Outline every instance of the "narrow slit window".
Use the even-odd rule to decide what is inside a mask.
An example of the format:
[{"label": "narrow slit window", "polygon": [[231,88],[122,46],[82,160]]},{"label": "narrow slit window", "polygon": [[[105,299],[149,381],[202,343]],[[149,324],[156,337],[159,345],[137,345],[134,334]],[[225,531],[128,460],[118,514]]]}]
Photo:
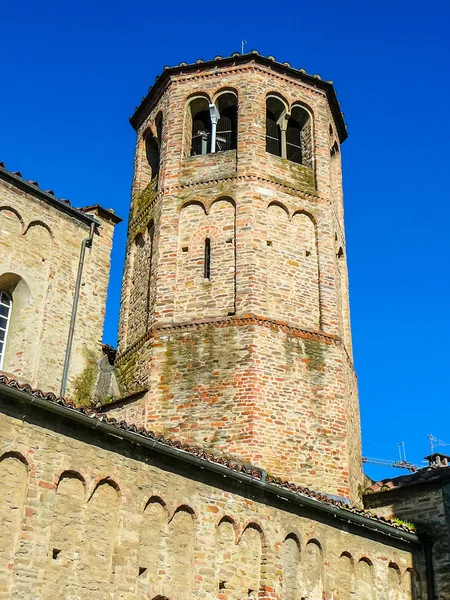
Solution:
[{"label": "narrow slit window", "polygon": [[12,300],[10,296],[4,291],[0,291],[0,369],[3,368],[3,363],[8,330],[9,325],[12,306]]},{"label": "narrow slit window", "polygon": [[205,241],[205,245],[204,266],[204,278],[209,280],[211,276],[211,243],[210,238],[206,238]]}]

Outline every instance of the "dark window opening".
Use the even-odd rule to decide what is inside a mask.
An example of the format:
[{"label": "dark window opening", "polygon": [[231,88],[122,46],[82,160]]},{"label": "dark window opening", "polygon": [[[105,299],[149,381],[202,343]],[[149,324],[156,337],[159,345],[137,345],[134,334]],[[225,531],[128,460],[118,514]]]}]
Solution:
[{"label": "dark window opening", "polygon": [[216,152],[236,149],[237,145],[237,106],[229,106],[222,110],[217,124],[216,137]]},{"label": "dark window opening", "polygon": [[281,156],[281,130],[278,124],[275,115],[271,111],[267,109],[266,114],[266,151],[277,156]]},{"label": "dark window opening", "polygon": [[193,117],[192,134],[191,156],[207,154],[208,150],[208,145],[210,138],[211,126],[211,122],[209,110],[204,110],[199,112]]},{"label": "dark window opening", "polygon": [[0,291],[0,368],[2,368],[5,351],[6,342],[11,313],[12,305],[12,300],[10,296],[4,291]]},{"label": "dark window opening", "polygon": [[226,582],[224,581],[219,581],[219,590],[225,590],[226,588]]},{"label": "dark window opening", "polygon": [[57,560],[61,551],[62,550],[54,548],[52,552],[52,558],[53,560]]},{"label": "dark window opening", "polygon": [[302,149],[301,128],[298,122],[294,119],[290,118],[287,125],[286,134],[286,155],[287,159],[298,164],[302,164]]},{"label": "dark window opening", "polygon": [[146,573],[147,569],[146,567],[139,567],[139,577],[140,577],[144,574]]},{"label": "dark window opening", "polygon": [[209,238],[205,238],[205,245],[204,266],[204,278],[209,280],[211,276],[211,242]]},{"label": "dark window opening", "polygon": [[151,180],[157,182],[157,178],[159,173],[160,161],[160,153],[157,141],[154,137],[150,131],[145,140],[145,147],[147,162],[150,167],[151,171]]}]

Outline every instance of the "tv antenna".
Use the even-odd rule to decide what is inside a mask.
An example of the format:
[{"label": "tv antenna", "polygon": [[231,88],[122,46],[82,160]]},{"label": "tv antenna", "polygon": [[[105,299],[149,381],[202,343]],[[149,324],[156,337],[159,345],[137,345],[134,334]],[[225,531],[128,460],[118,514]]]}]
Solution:
[{"label": "tv antenna", "polygon": [[361,461],[365,464],[372,464],[380,466],[405,469],[411,472],[415,472],[421,468],[414,464],[407,461],[406,454],[405,445],[404,441],[397,444],[399,452],[399,460],[394,461],[394,460],[375,458],[363,456]]},{"label": "tv antenna", "polygon": [[428,437],[430,443],[430,447],[431,455],[432,453],[433,455],[435,446],[450,446],[450,443],[447,443],[435,437],[431,434],[430,434],[426,437]]},{"label": "tv antenna", "polygon": [[246,43],[247,45],[247,39],[246,41],[245,39],[241,41],[241,53],[243,56],[244,52],[244,47]]}]

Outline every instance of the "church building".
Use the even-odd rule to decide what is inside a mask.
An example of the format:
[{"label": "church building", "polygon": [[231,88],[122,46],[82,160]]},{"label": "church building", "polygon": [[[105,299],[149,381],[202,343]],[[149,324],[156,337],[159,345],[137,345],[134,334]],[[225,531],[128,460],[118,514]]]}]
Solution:
[{"label": "church building", "polygon": [[414,481],[377,485],[363,475],[358,394],[352,353],[340,149],[348,134],[332,82],[254,52],[165,68],[129,120],[137,134],[117,351],[109,347],[100,349],[113,230],[120,217],[98,205],[78,209],[2,166],[0,172],[0,452],[0,599],[241,600],[448,600],[450,498],[447,491],[450,467],[430,465],[427,478],[438,489],[430,505],[445,517],[430,524],[426,514],[418,519],[404,492]]}]

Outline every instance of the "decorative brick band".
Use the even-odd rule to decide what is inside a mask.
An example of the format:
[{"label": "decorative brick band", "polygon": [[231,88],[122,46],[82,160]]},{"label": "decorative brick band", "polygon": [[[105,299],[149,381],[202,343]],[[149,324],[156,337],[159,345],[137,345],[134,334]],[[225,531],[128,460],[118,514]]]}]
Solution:
[{"label": "decorative brick band", "polygon": [[315,194],[311,194],[305,191],[301,188],[295,188],[276,181],[259,176],[255,174],[249,174],[230,177],[225,177],[216,179],[194,182],[182,185],[179,185],[164,189],[164,193],[168,193],[170,194],[183,189],[190,189],[198,187],[204,187],[208,185],[229,182],[250,181],[272,185],[280,189],[286,190],[297,195],[300,194],[312,200],[318,200],[331,205],[332,203],[330,199]]},{"label": "decorative brick band", "polygon": [[130,354],[140,348],[149,339],[163,332],[179,331],[182,330],[187,331],[194,328],[209,326],[221,327],[234,326],[245,326],[252,325],[268,327],[274,330],[289,333],[293,336],[316,341],[320,341],[329,344],[342,345],[341,339],[337,336],[320,331],[304,329],[290,325],[285,322],[251,314],[239,317],[235,316],[204,319],[187,322],[164,324],[154,326],[143,336],[116,358],[116,364],[118,364]]}]

